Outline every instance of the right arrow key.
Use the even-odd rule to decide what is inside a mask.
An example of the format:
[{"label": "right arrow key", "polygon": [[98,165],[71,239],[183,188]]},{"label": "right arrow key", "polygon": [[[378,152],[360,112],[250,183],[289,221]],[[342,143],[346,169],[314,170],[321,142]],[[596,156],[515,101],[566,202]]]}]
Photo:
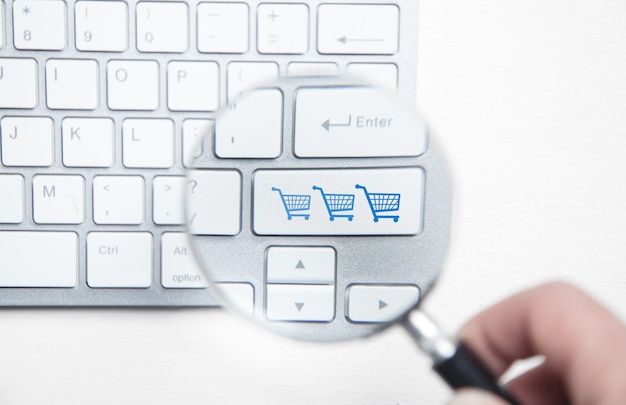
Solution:
[{"label": "right arrow key", "polygon": [[350,321],[358,323],[376,323],[393,321],[418,303],[420,294],[418,287],[414,285],[406,285],[356,284],[348,287],[346,294],[347,316]]}]

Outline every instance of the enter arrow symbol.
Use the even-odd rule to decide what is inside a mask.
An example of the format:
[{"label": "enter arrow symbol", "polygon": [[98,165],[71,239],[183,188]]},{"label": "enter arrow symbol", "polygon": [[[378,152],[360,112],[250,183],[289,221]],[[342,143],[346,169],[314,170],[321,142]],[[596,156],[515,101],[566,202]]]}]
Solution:
[{"label": "enter arrow symbol", "polygon": [[330,131],[330,127],[347,127],[351,126],[351,115],[349,115],[347,123],[331,123],[329,118],[320,125],[327,131]]},{"label": "enter arrow symbol", "polygon": [[379,310],[381,310],[388,306],[389,305],[385,302],[381,300],[380,299],[378,304]]},{"label": "enter arrow symbol", "polygon": [[301,311],[304,305],[304,303],[298,302],[300,303],[295,303],[295,305],[299,313]]}]

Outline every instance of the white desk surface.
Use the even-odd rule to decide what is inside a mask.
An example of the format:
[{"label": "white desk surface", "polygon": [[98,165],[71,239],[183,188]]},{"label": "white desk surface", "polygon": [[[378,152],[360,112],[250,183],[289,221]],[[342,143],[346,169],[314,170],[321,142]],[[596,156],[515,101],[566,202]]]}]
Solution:
[{"label": "white desk surface", "polygon": [[[510,293],[545,280],[564,279],[580,285],[626,319],[626,29],[626,3],[622,0],[551,0],[503,1],[421,0],[418,103],[445,148],[454,179],[453,238],[443,276],[424,306],[452,332],[473,314]],[[262,332],[219,309],[167,310],[18,309],[0,311],[0,404],[200,404],[445,404],[450,391],[430,372],[428,363],[399,328],[367,340],[321,346],[288,341]]]}]

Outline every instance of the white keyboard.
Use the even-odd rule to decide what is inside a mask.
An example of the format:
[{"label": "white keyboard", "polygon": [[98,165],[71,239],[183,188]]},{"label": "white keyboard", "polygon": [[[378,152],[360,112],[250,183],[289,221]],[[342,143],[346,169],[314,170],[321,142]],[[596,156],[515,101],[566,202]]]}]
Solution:
[{"label": "white keyboard", "polygon": [[[240,2],[170,1],[6,0],[0,3],[0,306],[192,306],[217,304],[205,291],[206,282],[198,272],[183,234],[184,215],[181,200],[185,169],[195,154],[194,142],[212,123],[217,109],[254,85],[285,75],[321,75],[346,71],[414,97],[417,47],[417,1],[372,1]],[[220,158],[276,158],[281,145],[264,138],[239,149],[237,138],[216,139],[216,152]],[[330,150],[303,136],[303,153],[351,156],[346,144]],[[244,284],[228,283],[244,297],[254,298]],[[271,105],[273,94],[266,94],[262,104]],[[396,151],[381,152],[393,157]],[[263,123],[270,129],[276,122]]]}]

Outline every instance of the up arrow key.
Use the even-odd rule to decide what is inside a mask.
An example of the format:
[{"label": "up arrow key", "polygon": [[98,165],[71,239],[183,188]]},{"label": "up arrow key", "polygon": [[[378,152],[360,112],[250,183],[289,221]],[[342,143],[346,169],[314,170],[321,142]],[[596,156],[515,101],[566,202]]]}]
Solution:
[{"label": "up arrow key", "polygon": [[[267,283],[274,284],[278,283],[283,284],[305,284],[328,285],[335,283],[335,265],[336,257],[334,249],[329,247],[298,247],[275,246],[269,248],[267,254]],[[293,310],[293,302],[303,300],[295,298],[287,305]]]}]

